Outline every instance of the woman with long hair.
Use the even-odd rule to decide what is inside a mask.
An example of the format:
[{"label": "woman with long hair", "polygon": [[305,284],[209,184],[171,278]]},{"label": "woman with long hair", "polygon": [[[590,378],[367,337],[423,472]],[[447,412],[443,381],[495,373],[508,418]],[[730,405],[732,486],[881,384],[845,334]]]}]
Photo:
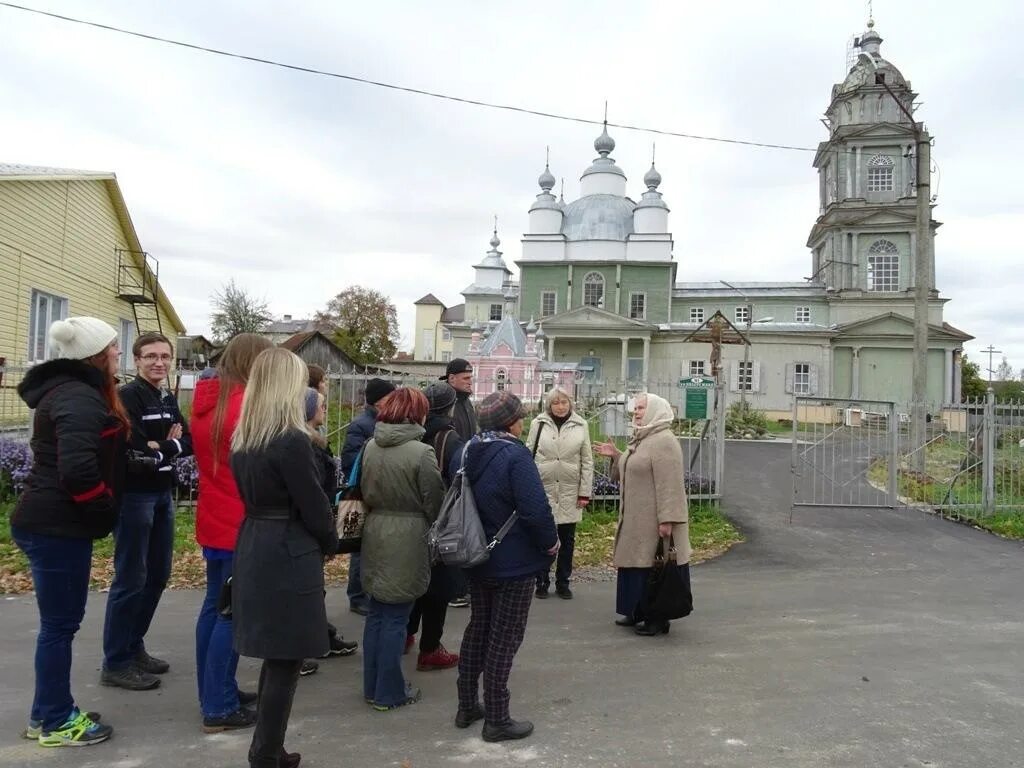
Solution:
[{"label": "woman with long hair", "polygon": [[637,635],[650,636],[669,632],[669,621],[649,621],[640,608],[660,539],[670,539],[676,549],[677,564],[688,565],[691,553],[688,530],[688,504],[684,484],[684,461],[679,441],[670,429],[675,416],[669,401],[650,393],[640,393],[634,399],[633,434],[625,452],[620,452],[612,442],[595,444],[594,451],[612,460],[612,478],[620,483],[620,512],[614,547],[614,564],[617,569],[617,611],[622,617],[615,624],[633,628]]},{"label": "woman with long hair", "polygon": [[281,347],[263,351],[254,361],[245,391],[240,418],[232,438],[231,467],[246,510],[236,544],[233,569],[231,602],[235,650],[241,655],[264,659],[259,681],[257,719],[249,754],[250,768],[277,768],[282,764],[297,765],[298,757],[284,752],[284,739],[302,659],[321,656],[329,649],[324,593],[323,560],[336,552],[338,539],[329,501],[322,490],[303,404],[309,373],[300,358]]},{"label": "woman with long hair", "polygon": [[35,657],[35,693],[25,737],[36,740],[43,747],[84,746],[104,742],[113,734],[112,726],[100,723],[98,714],[79,710],[70,691],[73,641],[85,613],[94,540],[106,537],[115,527],[125,467],[125,446],[130,422],[116,390],[120,354],[117,331],[104,321],[86,316],[53,322],[48,335],[58,357],[32,367],[18,386],[18,394],[34,412],[31,445],[33,462],[11,519],[11,536],[29,560],[40,620]]},{"label": "woman with long hair", "polygon": [[212,375],[198,382],[194,393],[192,412],[192,437],[199,477],[196,518],[196,540],[202,548],[207,578],[206,593],[196,623],[196,672],[203,729],[207,733],[252,726],[256,715],[246,706],[255,704],[255,693],[239,692],[236,675],[239,657],[232,647],[232,618],[217,611],[218,600],[231,573],[237,536],[244,514],[244,506],[230,466],[230,445],[241,412],[244,390],[254,361],[259,354],[274,345],[269,340],[256,334],[242,333],[233,337],[226,346]]}]

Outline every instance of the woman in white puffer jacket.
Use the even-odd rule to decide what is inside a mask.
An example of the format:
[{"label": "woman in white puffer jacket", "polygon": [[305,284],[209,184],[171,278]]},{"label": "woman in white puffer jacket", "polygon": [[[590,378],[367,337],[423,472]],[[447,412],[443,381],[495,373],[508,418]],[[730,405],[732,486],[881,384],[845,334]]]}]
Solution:
[{"label": "woman in white puffer jacket", "polygon": [[[556,594],[563,599],[571,599],[573,595],[569,586],[572,569],[576,524],[582,519],[582,512],[591,499],[593,484],[593,460],[588,422],[577,413],[571,395],[562,387],[555,387],[546,394],[545,411],[533,420],[526,443],[533,454],[556,522],[560,544],[556,565]],[[543,572],[537,576],[536,598],[547,598],[550,586],[550,572]]]}]

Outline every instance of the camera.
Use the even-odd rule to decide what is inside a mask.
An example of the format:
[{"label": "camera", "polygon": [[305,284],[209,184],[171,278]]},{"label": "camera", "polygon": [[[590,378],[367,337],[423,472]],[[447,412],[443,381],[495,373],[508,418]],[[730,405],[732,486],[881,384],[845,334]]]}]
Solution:
[{"label": "camera", "polygon": [[129,471],[138,473],[156,470],[159,466],[160,462],[158,458],[152,456],[148,456],[145,452],[134,449],[128,449],[127,454],[127,466]]}]

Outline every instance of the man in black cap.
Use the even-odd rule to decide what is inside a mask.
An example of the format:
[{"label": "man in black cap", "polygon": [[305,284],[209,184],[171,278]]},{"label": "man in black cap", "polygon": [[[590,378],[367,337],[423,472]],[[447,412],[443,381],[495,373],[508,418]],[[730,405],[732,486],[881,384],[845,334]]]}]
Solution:
[{"label": "man in black cap", "polygon": [[453,416],[453,420],[456,431],[463,441],[467,441],[478,432],[476,413],[470,398],[472,394],[472,367],[467,360],[460,358],[455,358],[448,363],[445,375],[439,379],[446,382],[456,390],[457,399]]}]

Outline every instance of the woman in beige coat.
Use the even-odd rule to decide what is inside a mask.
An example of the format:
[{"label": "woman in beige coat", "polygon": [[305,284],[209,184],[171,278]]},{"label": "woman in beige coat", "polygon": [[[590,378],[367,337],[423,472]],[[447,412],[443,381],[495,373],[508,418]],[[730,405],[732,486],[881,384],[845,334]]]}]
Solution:
[{"label": "woman in beige coat", "polygon": [[[573,594],[569,586],[572,569],[576,525],[582,520],[582,512],[591,499],[593,484],[593,461],[588,422],[575,411],[573,399],[566,390],[556,386],[545,397],[546,411],[533,420],[526,443],[533,453],[547,497],[555,518],[560,544],[556,567],[556,594],[563,599],[572,599]],[[550,583],[550,571],[537,574],[536,598],[548,598]]]},{"label": "woman in beige coat", "polygon": [[669,622],[648,622],[639,609],[654,560],[659,540],[671,536],[676,550],[676,560],[679,565],[687,565],[691,554],[688,531],[688,505],[684,485],[684,463],[681,447],[671,428],[674,415],[669,403],[657,395],[643,393],[636,396],[633,423],[634,430],[626,451],[621,454],[611,442],[595,444],[595,452],[612,460],[612,478],[620,484],[620,513],[614,548],[614,564],[617,569],[617,612],[623,616],[615,624],[634,628],[637,634],[648,636],[669,632]]}]

